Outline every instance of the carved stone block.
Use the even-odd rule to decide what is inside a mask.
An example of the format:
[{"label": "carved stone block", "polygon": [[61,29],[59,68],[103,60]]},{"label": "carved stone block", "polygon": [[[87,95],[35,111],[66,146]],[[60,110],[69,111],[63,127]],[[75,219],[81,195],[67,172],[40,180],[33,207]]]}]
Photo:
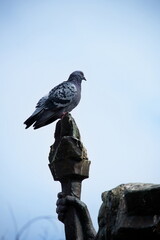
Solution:
[{"label": "carved stone block", "polygon": [[103,193],[102,196],[103,203],[100,209],[99,214],[99,230],[97,236],[97,240],[142,240],[140,239],[149,240],[156,240],[160,239],[160,185],[136,183],[137,184],[123,184],[109,191]]}]

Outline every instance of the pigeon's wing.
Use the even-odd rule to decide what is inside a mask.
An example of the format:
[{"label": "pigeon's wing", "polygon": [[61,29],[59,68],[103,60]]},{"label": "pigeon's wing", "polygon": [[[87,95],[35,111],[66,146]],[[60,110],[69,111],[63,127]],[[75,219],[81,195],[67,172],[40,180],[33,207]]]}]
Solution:
[{"label": "pigeon's wing", "polygon": [[43,114],[46,101],[48,97],[47,95],[43,97],[38,101],[38,102],[36,106],[36,108],[34,112],[33,111],[32,115],[23,123],[26,124],[26,128],[30,127],[33,123],[37,120],[38,116]]},{"label": "pigeon's wing", "polygon": [[38,102],[36,106],[36,108],[32,115],[32,116],[35,115],[40,112],[45,108],[46,100],[48,99],[48,95],[45,95],[45,96],[41,98]]},{"label": "pigeon's wing", "polygon": [[38,116],[38,117],[34,125],[32,126],[36,129],[43,126],[48,124],[54,121],[58,118],[60,118],[67,110],[68,112],[68,108],[72,102],[77,93],[77,88],[73,83],[67,82],[63,82],[63,83],[54,88],[50,91],[48,96],[44,104],[43,102],[43,98],[40,103],[39,101],[38,108],[44,107],[43,108],[44,112]]},{"label": "pigeon's wing", "polygon": [[34,123],[34,125],[33,125],[35,129],[48,124],[54,121],[58,118],[61,117],[62,114],[72,102],[74,98],[77,93],[77,87],[73,83],[65,81],[54,88],[50,91],[48,95],[45,96],[39,100],[36,106],[36,108],[32,115],[23,123],[26,124],[26,129]]},{"label": "pigeon's wing", "polygon": [[50,91],[47,99],[45,103],[45,107],[48,109],[51,109],[56,111],[60,109],[65,108],[71,103],[77,93],[77,87],[73,83],[65,81],[54,88]]},{"label": "pigeon's wing", "polygon": [[36,106],[36,108],[41,108],[45,106],[45,103],[48,97],[48,95],[45,95],[45,96],[41,98],[38,102]]}]

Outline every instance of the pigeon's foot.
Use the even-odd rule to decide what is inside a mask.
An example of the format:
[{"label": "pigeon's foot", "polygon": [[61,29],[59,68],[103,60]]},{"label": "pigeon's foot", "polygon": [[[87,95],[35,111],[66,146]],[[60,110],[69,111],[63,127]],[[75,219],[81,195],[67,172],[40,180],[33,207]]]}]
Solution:
[{"label": "pigeon's foot", "polygon": [[69,112],[64,112],[61,117],[62,120],[68,113]]}]

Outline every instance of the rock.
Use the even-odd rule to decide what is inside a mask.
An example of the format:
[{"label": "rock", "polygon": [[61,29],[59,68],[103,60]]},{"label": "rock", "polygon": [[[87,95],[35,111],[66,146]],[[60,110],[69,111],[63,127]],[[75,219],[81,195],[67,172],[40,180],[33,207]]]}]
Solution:
[{"label": "rock", "polygon": [[143,240],[156,240],[160,239],[160,185],[150,184],[136,183],[134,184],[123,184],[113,189],[102,194],[102,198],[103,202],[99,212],[98,223],[99,221],[99,229],[96,240]]}]

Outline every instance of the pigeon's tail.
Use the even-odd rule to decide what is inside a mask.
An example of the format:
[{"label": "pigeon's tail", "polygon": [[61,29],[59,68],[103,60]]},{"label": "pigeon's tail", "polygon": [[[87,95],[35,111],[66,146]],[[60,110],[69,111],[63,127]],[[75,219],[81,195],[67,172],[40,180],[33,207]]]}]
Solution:
[{"label": "pigeon's tail", "polygon": [[[37,129],[44,126],[49,124],[53,122],[62,116],[64,114],[60,111],[54,112],[50,110],[42,109],[40,111],[38,110],[37,112],[37,110],[23,123],[26,124],[26,129],[30,127],[33,124],[34,129]],[[60,108],[59,110],[61,110]]]},{"label": "pigeon's tail", "polygon": [[39,128],[47,125],[53,122],[59,118],[61,117],[61,115],[54,113],[50,111],[45,111],[43,115],[38,116],[38,117],[35,122],[33,126],[35,128],[33,129],[37,129]]},{"label": "pigeon's tail", "polygon": [[40,121],[35,122],[34,126],[33,124],[34,129],[37,129],[47,125],[53,122],[59,118],[60,117],[54,116],[53,117],[49,119],[44,122],[40,122]]},{"label": "pigeon's tail", "polygon": [[34,122],[36,122],[39,117],[42,113],[43,112],[40,112],[36,114],[32,114],[24,123],[26,125],[26,129],[30,127]]}]

